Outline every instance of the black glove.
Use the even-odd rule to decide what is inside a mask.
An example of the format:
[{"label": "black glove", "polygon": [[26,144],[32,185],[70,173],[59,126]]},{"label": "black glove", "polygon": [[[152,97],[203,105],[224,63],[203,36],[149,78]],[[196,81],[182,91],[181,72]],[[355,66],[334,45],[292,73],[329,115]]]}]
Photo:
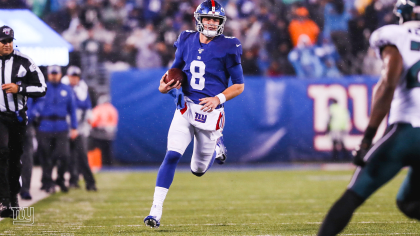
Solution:
[{"label": "black glove", "polygon": [[353,159],[353,163],[357,166],[363,167],[365,164],[364,158],[367,153],[371,147],[372,145],[372,141],[374,137],[376,134],[377,128],[369,127],[367,127],[364,136],[360,145],[353,152],[352,150]]},{"label": "black glove", "polygon": [[364,158],[367,153],[371,147],[371,145],[372,141],[363,139],[361,144],[354,150],[352,151],[353,159],[353,164],[355,164],[357,166],[364,167],[365,165],[365,163]]}]

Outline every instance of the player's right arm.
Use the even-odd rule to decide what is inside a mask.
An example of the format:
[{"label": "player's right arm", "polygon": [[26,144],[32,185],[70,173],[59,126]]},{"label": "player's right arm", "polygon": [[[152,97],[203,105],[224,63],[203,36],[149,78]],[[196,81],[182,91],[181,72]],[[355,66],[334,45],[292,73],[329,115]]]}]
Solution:
[{"label": "player's right arm", "polygon": [[353,162],[357,165],[364,166],[364,157],[367,153],[372,143],[374,137],[380,124],[390,109],[395,89],[397,86],[401,75],[403,71],[403,60],[398,47],[401,43],[401,38],[406,32],[406,28],[396,25],[387,25],[373,32],[370,41],[370,45],[376,52],[377,56],[381,58],[383,62],[383,66],[381,72],[381,77],[378,83],[378,86],[373,98],[372,103],[371,114],[369,119],[368,126],[365,131],[360,147],[355,153]]},{"label": "player's right arm", "polygon": [[403,59],[397,47],[393,45],[386,45],[381,50],[381,54],[383,65],[381,72],[381,77],[378,83],[378,86],[373,98],[371,112],[371,117],[370,115],[368,126],[365,131],[359,150],[355,154],[355,158],[353,162],[357,165],[364,166],[364,157],[367,153],[371,145],[378,128],[384,118],[390,109],[395,89],[399,83],[400,76],[403,71]]},{"label": "player's right arm", "polygon": [[383,62],[383,67],[381,71],[381,78],[378,83],[378,87],[376,92],[373,98],[371,114],[369,121],[368,127],[377,129],[384,118],[390,109],[395,89],[397,86],[401,75],[403,71],[403,60],[401,55],[397,47],[392,45],[383,47],[381,54]]},{"label": "player's right arm", "polygon": [[234,66],[229,68],[228,67],[228,71],[231,76],[231,80],[232,80],[234,84],[233,84],[223,91],[223,96],[224,94],[226,98],[226,102],[232,99],[241,94],[244,90],[244,86],[243,71],[241,63]]},{"label": "player's right arm", "polygon": [[243,71],[241,63],[242,48],[241,44],[239,40],[233,37],[228,37],[228,51],[226,57],[226,67],[232,81],[232,85],[227,88],[221,93],[213,97],[208,97],[200,99],[200,103],[198,104],[203,105],[201,110],[209,112],[213,111],[218,105],[223,103],[236,97],[241,94],[244,90],[244,80]]},{"label": "player's right arm", "polygon": [[[171,68],[177,68],[182,70],[185,65],[185,61],[183,59],[182,54],[183,46],[182,48],[182,43],[187,34],[186,30],[179,35],[179,36],[177,40],[175,41],[174,46],[177,49],[175,53],[175,58]],[[162,77],[160,81],[159,90],[160,92],[165,94],[169,92],[170,90],[174,88],[178,89],[182,86],[181,85],[178,81],[172,86],[169,85],[173,83],[173,79],[167,83],[163,82],[167,76],[167,71]]]}]

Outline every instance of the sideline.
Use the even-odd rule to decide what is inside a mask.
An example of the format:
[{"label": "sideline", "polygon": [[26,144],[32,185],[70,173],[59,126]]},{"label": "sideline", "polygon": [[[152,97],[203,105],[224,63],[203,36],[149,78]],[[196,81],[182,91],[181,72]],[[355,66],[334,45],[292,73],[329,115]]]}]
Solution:
[{"label": "sideline", "polygon": [[[37,202],[51,195],[42,190],[40,190],[41,186],[41,181],[42,171],[41,167],[37,166],[35,166],[32,171],[32,176],[31,181],[30,192],[32,196],[32,200],[22,200],[18,194],[20,208],[21,207],[27,207],[31,206]],[[0,218],[0,222],[4,219],[8,219],[6,218]]]}]

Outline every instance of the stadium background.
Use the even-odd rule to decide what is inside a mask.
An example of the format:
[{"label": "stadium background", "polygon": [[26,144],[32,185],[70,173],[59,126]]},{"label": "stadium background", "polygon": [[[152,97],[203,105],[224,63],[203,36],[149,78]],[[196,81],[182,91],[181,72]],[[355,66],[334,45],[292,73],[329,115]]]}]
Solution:
[{"label": "stadium background", "polygon": [[[331,144],[326,132],[328,117],[328,98],[335,98],[350,111],[352,122],[350,133],[346,140],[346,145],[350,150],[357,144],[367,123],[371,94],[378,77],[381,63],[369,48],[368,40],[371,33],[381,26],[398,22],[392,13],[395,1],[383,0],[311,0],[307,1],[279,0],[225,0],[219,1],[225,7],[228,18],[224,33],[239,38],[243,46],[242,62],[246,81],[246,91],[239,97],[227,103],[227,119],[224,134],[231,162],[321,161],[332,161],[330,153]],[[173,43],[182,30],[195,29],[193,13],[200,0],[43,0],[0,0],[0,9],[14,9],[21,8],[29,9],[56,31],[73,46],[69,59],[69,65],[79,65],[83,72],[82,78],[89,84],[94,105],[101,95],[110,94],[114,105],[118,110],[120,117],[117,136],[114,144],[115,158],[126,163],[159,163],[164,157],[167,133],[174,108],[170,95],[160,95],[157,89],[158,81],[172,61],[174,54]],[[190,147],[185,156],[192,154]],[[189,158],[182,158],[187,163]]]}]

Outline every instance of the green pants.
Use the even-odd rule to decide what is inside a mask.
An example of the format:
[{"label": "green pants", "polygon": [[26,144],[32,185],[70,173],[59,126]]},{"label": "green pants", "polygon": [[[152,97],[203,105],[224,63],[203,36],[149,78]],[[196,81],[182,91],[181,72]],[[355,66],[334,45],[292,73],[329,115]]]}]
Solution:
[{"label": "green pants", "polygon": [[420,128],[413,128],[411,124],[401,123],[391,125],[387,130],[386,134],[369,150],[364,159],[367,164],[362,168],[358,166],[348,187],[361,197],[366,199],[383,185],[394,177],[403,167],[408,166],[410,167],[406,178],[400,188],[397,198],[398,201],[420,201]]}]

